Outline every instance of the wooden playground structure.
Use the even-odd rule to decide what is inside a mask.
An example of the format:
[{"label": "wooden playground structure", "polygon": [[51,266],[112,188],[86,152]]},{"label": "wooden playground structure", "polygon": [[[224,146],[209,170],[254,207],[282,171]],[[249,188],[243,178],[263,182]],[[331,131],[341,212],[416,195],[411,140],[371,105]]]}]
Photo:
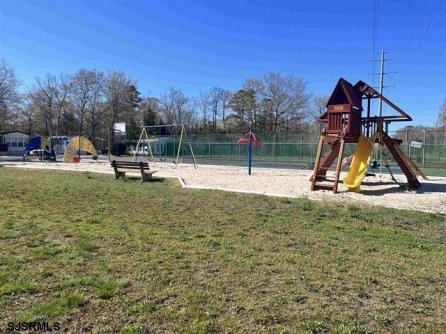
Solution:
[{"label": "wooden playground structure", "polygon": [[[393,122],[412,121],[411,117],[401,109],[365,82],[359,81],[354,85],[341,77],[327,103],[327,110],[320,118],[322,125],[322,130],[317,151],[313,174],[311,178],[311,190],[325,189],[337,192],[343,157],[346,143],[357,143],[351,166],[350,173],[344,181],[349,190],[359,192],[360,185],[367,172],[370,158],[375,143],[387,148],[407,179],[409,188],[414,189],[420,186],[417,176],[427,179],[425,175],[418,167],[400,148],[401,140],[392,138],[388,134],[389,124]],[[379,99],[395,111],[398,115],[384,116],[371,116],[371,103],[372,99]],[[327,172],[336,160],[334,180],[328,180]],[[366,116],[362,117],[363,108],[362,103],[363,99],[367,101]],[[394,178],[391,170],[386,162],[390,175]]]}]

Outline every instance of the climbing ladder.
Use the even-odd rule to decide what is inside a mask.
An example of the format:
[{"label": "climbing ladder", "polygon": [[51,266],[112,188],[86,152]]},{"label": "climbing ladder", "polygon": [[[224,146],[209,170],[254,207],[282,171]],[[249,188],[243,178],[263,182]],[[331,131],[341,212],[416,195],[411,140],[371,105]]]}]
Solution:
[{"label": "climbing ladder", "polygon": [[[316,159],[313,174],[311,178],[311,190],[331,190],[335,193],[337,192],[342,162],[345,146],[345,141],[343,135],[321,135],[317,151]],[[333,163],[337,156],[335,176],[333,183],[327,183],[326,172]],[[322,159],[322,153],[324,145],[328,137],[330,139],[328,152],[327,152]]]}]

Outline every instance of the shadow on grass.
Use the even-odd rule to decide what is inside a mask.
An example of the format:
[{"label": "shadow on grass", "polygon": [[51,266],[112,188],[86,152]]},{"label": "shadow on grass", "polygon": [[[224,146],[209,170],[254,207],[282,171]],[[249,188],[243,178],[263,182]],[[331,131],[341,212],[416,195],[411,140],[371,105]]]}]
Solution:
[{"label": "shadow on grass", "polygon": [[[163,183],[165,182],[165,178],[157,177],[153,177],[153,178],[146,182],[143,183]],[[140,177],[132,176],[126,176],[125,182],[126,181],[136,182],[137,181],[141,183],[141,179]]]}]

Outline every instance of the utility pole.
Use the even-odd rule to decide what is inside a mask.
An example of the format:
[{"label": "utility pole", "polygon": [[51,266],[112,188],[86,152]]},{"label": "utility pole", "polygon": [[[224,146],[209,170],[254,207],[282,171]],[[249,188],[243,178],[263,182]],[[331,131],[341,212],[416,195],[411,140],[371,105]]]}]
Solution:
[{"label": "utility pole", "polygon": [[[383,49],[381,52],[381,57],[380,76],[380,84],[379,91],[381,95],[383,95],[384,81],[384,64],[386,59],[385,58],[385,52]],[[382,100],[380,97],[379,102],[379,116],[382,117]]]},{"label": "utility pole", "polygon": [[[380,62],[380,69],[379,73],[373,72],[372,71],[371,75],[374,76],[378,75],[380,79],[379,83],[379,87],[374,87],[375,89],[379,89],[379,93],[382,95],[385,88],[390,87],[395,87],[393,86],[389,86],[384,84],[384,79],[385,75],[390,74],[394,74],[397,72],[385,72],[385,62],[391,60],[391,59],[385,57],[388,52],[381,50],[380,55],[380,59],[372,59],[369,61],[376,62]],[[382,100],[380,97],[379,102],[379,104],[378,113],[381,118],[382,116],[382,111],[383,107]]]},{"label": "utility pole", "polygon": [[[381,96],[383,95],[384,88],[389,87],[384,85],[384,76],[387,74],[396,73],[394,72],[385,72],[385,62],[391,59],[385,59],[386,52],[383,50],[381,50],[381,56],[379,60],[372,59],[371,61],[379,61],[380,63],[380,72],[378,73],[372,73],[372,75],[379,75],[380,80],[379,81],[379,85],[378,89]],[[383,117],[383,102],[381,98],[379,98],[378,113],[379,117]],[[381,175],[382,173],[382,148],[379,152],[379,169]]]},{"label": "utility pole", "polygon": [[[379,91],[382,97],[383,94],[384,80],[384,71],[385,55],[385,51],[381,49],[381,57],[380,76],[380,82]],[[379,160],[380,160],[379,164],[380,174],[382,174],[382,152],[383,148],[382,146],[379,152]],[[382,117],[382,99],[380,96],[379,103],[379,117]]]}]

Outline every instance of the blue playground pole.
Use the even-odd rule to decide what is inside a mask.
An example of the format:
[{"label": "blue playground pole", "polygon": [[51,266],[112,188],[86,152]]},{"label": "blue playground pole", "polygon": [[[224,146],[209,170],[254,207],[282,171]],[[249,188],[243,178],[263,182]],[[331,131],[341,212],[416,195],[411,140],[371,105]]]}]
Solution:
[{"label": "blue playground pole", "polygon": [[249,131],[249,135],[248,152],[248,174],[251,175],[252,159],[252,133],[250,129]]}]

